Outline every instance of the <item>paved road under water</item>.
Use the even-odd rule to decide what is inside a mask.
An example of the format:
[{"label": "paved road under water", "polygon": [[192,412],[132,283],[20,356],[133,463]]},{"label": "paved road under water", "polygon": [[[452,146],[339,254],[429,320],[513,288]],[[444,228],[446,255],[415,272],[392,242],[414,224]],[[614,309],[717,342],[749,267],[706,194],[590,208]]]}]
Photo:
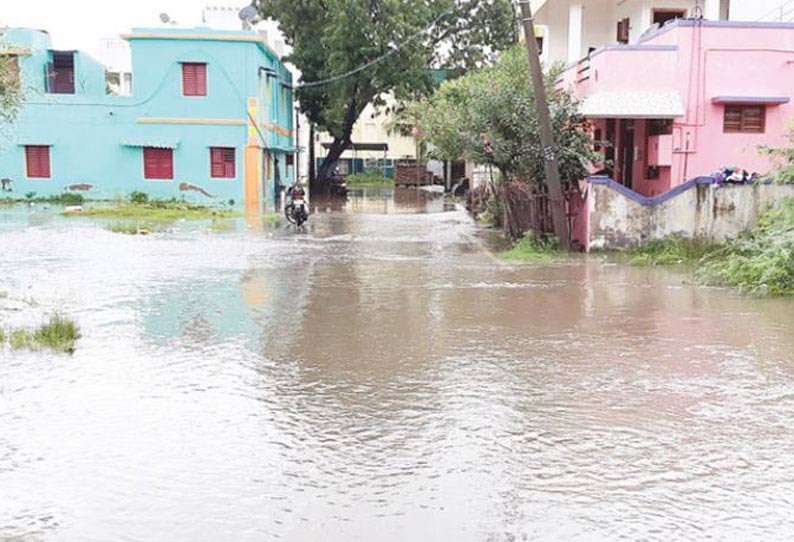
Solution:
[{"label": "paved road under water", "polygon": [[116,235],[86,221],[71,222],[29,210],[0,210],[0,321],[6,326],[36,322],[56,308],[77,320],[85,334],[73,356],[0,351],[0,540],[105,542],[290,541],[466,541],[692,540],[791,541],[794,529],[794,302],[748,299],[725,291],[688,286],[680,273],[607,264],[598,258],[545,267],[499,265],[483,250],[475,227],[462,211],[444,211],[443,201],[402,191],[396,198],[358,197],[342,208],[323,203],[305,232],[255,227],[233,233],[208,232],[203,226],[144,237]]}]

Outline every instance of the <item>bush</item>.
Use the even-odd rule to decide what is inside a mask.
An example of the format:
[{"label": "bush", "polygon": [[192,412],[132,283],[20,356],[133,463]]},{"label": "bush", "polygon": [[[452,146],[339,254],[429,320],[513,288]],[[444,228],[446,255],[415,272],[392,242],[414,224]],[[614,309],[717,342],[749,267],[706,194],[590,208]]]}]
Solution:
[{"label": "bush", "polygon": [[629,261],[629,265],[636,266],[666,266],[696,262],[717,249],[714,245],[709,245],[688,239],[678,235],[674,235],[662,240],[654,240],[631,252],[632,257]]},{"label": "bush", "polygon": [[129,197],[131,203],[136,204],[145,204],[149,202],[149,197],[147,193],[139,191],[133,191]]},{"label": "bush", "polygon": [[6,338],[4,330],[1,327],[0,329],[0,344],[4,343]]},{"label": "bush", "polygon": [[85,203],[85,198],[82,194],[69,192],[65,192],[52,199],[54,203],[59,203],[65,205],[81,205]]},{"label": "bush", "polygon": [[729,243],[724,249],[704,259],[703,265],[698,271],[697,276],[700,282],[711,285],[730,286],[749,293],[764,295],[794,295],[794,199],[781,201],[774,209],[763,216],[754,230]]}]

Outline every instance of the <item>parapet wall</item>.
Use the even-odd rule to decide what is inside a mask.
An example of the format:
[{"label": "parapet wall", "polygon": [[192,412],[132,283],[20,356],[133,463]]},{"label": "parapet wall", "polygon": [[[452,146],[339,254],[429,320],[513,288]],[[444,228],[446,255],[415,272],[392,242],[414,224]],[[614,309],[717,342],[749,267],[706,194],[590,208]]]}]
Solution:
[{"label": "parapet wall", "polygon": [[651,240],[663,239],[675,234],[708,242],[722,242],[753,227],[761,215],[772,207],[777,200],[794,197],[794,185],[763,184],[759,183],[748,185],[716,185],[710,177],[697,178],[655,198],[644,197],[605,177],[595,177],[588,180],[587,203],[584,207],[587,213],[587,250],[612,249],[627,249],[639,246]]}]

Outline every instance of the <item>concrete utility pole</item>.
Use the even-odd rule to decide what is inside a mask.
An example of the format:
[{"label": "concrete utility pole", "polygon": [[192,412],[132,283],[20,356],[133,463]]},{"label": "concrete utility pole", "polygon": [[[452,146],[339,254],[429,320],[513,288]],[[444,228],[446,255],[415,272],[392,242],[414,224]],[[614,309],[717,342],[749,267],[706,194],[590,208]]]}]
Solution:
[{"label": "concrete utility pole", "polygon": [[557,151],[553,133],[539,53],[534,30],[534,21],[529,0],[518,0],[521,10],[521,15],[533,86],[539,124],[541,144],[543,148],[544,167],[549,195],[554,232],[563,250],[570,251],[570,234],[557,158]]}]

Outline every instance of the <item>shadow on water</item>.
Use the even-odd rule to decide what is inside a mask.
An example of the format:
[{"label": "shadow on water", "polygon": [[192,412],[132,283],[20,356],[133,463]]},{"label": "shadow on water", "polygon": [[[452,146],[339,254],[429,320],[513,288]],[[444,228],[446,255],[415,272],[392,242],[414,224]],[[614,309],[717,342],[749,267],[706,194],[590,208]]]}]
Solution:
[{"label": "shadow on water", "polygon": [[180,229],[143,238],[114,235],[90,224],[52,220],[30,227],[29,215],[0,219],[5,297],[0,296],[2,326],[59,308],[76,317],[85,334],[72,358],[0,350],[0,537],[24,540],[268,540],[491,541],[514,540],[785,540],[794,527],[794,441],[787,423],[794,415],[794,304],[789,300],[754,299],[687,284],[687,276],[666,270],[623,267],[592,258],[548,266],[499,265],[479,249],[476,227],[462,211],[444,212],[444,198],[413,192],[364,192],[340,204],[313,202],[320,209],[300,232],[284,226],[269,231],[254,223],[222,235],[200,228]]}]

